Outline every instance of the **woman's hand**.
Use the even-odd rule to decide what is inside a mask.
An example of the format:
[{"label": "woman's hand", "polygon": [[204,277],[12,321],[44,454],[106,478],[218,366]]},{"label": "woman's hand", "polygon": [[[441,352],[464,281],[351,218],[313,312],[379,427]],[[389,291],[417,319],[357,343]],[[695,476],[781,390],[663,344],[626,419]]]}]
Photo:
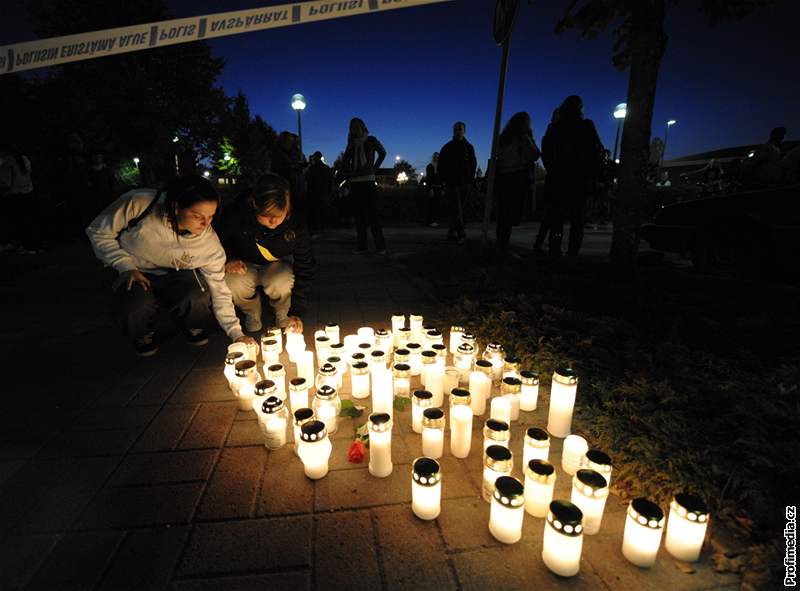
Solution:
[{"label": "woman's hand", "polygon": [[249,336],[243,335],[235,340],[235,342],[239,343],[243,343],[247,345],[251,345],[256,344],[256,342],[254,338]]},{"label": "woman's hand", "polygon": [[125,285],[127,291],[129,292],[134,283],[138,283],[147,292],[150,288],[150,281],[142,272],[137,269],[121,272],[112,286],[114,290],[118,289],[120,286]]},{"label": "woman's hand", "polygon": [[242,275],[247,272],[247,265],[243,261],[236,259],[232,259],[226,263],[225,268],[227,273]]},{"label": "woman's hand", "polygon": [[289,316],[288,321],[286,327],[286,332],[299,333],[303,333],[303,322],[299,317],[295,316]]}]

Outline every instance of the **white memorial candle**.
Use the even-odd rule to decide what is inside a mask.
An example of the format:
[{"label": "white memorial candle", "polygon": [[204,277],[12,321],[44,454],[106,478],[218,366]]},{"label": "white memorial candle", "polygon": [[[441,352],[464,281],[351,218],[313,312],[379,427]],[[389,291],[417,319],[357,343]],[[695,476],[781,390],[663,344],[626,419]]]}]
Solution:
[{"label": "white memorial candle", "polygon": [[444,344],[439,343],[435,343],[429,348],[436,353],[437,359],[437,363],[441,365],[444,369],[447,365],[447,359],[448,353],[447,349]]},{"label": "white memorial candle", "polygon": [[497,420],[503,421],[510,424],[511,420],[511,403],[507,398],[500,396],[491,399],[490,410],[490,417]]},{"label": "white memorial candle", "polygon": [[387,356],[384,351],[378,350],[377,349],[370,352],[369,360],[370,370],[375,370],[381,368],[385,369],[387,366]]},{"label": "white memorial candle", "polygon": [[412,334],[411,342],[412,341],[417,343],[421,341],[424,318],[422,315],[416,314],[410,314],[409,317],[409,329]]},{"label": "white memorial candle", "polygon": [[554,372],[551,385],[549,412],[547,430],[552,436],[562,438],[570,434],[578,380],[577,373],[571,368],[560,367]]},{"label": "white memorial candle", "polygon": [[489,418],[485,422],[483,432],[483,448],[485,452],[488,447],[492,445],[500,445],[509,448],[509,445],[511,433],[507,422]]},{"label": "white memorial candle", "polygon": [[588,449],[588,445],[586,441],[583,437],[576,435],[568,435],[564,441],[562,451],[562,468],[568,475],[574,475],[580,467],[582,458]]},{"label": "white memorial candle", "polygon": [[449,350],[451,354],[455,354],[458,348],[462,342],[462,337],[465,331],[463,327],[455,325],[450,327],[449,340]]},{"label": "white memorial candle", "polygon": [[396,348],[400,349],[404,349],[409,342],[415,342],[413,338],[413,334],[410,328],[401,328],[396,331],[397,337],[397,341]]},{"label": "white memorial candle", "polygon": [[423,455],[429,457],[437,459],[441,457],[443,453],[443,448],[445,421],[444,412],[439,408],[430,408],[423,411],[422,428],[422,449]]},{"label": "white memorial candle", "polygon": [[278,341],[272,338],[268,338],[265,334],[261,339],[261,352],[263,365],[267,367],[273,364],[279,363],[280,348]]},{"label": "white memorial candle", "polygon": [[393,343],[395,348],[400,348],[400,329],[404,328],[406,319],[404,315],[400,314],[396,314],[391,316],[391,322],[393,339]]},{"label": "white memorial candle", "polygon": [[[332,388],[336,389],[338,382],[338,373],[335,366],[332,364],[326,363],[319,367],[314,384],[316,389],[320,389],[322,386],[327,385]],[[329,434],[331,433],[329,429]]]},{"label": "white memorial candle", "polygon": [[415,460],[412,466],[412,511],[419,518],[425,520],[432,520],[439,516],[441,505],[441,473],[439,464],[435,459],[428,457],[420,457]]},{"label": "white memorial candle", "polygon": [[486,400],[489,398],[491,390],[491,382],[490,378],[480,371],[472,371],[469,375],[469,383],[468,388],[471,395],[471,404],[473,412],[475,416],[481,416],[485,413],[486,407]]},{"label": "white memorial candle", "polygon": [[283,352],[283,330],[279,327],[274,326],[267,329],[266,333],[262,336],[262,340],[264,339],[271,340],[275,340],[278,344],[278,351],[279,353]]},{"label": "white memorial candle", "polygon": [[353,399],[363,399],[368,397],[370,393],[370,369],[367,363],[363,362],[358,362],[351,366],[351,391]]},{"label": "white memorial candle", "polygon": [[572,503],[567,501],[557,500],[550,503],[544,530],[542,557],[544,562],[548,569],[557,575],[564,577],[570,577],[575,575],[579,572],[583,538],[582,513],[580,509]]},{"label": "white memorial candle", "polygon": [[609,485],[611,481],[612,467],[612,460],[606,453],[596,449],[592,449],[585,452],[581,459],[581,467],[584,468],[593,470],[601,474],[606,480]]},{"label": "white memorial candle", "polygon": [[370,473],[374,476],[383,478],[389,476],[393,470],[391,454],[391,439],[392,421],[389,413],[373,413],[369,418],[370,455],[368,468]]},{"label": "white memorial candle", "polygon": [[338,428],[338,417],[341,410],[341,400],[335,388],[325,384],[317,389],[312,406],[316,419],[323,422],[329,435],[334,434]]},{"label": "white memorial candle", "polygon": [[492,375],[494,383],[498,383],[501,379],[503,370],[505,353],[501,344],[496,342],[490,342],[487,346],[483,354],[483,359],[489,361],[492,365],[493,370]]},{"label": "white memorial candle", "polygon": [[298,454],[303,462],[305,475],[309,478],[315,480],[324,477],[328,472],[332,445],[329,439],[323,422],[316,420],[310,420],[301,426],[301,439],[298,450]]},{"label": "white memorial candle", "polygon": [[406,364],[400,363],[393,366],[393,396],[410,397],[410,366]]},{"label": "white memorial candle", "polygon": [[331,343],[329,337],[323,333],[323,334],[315,338],[315,346],[317,365],[322,365],[327,357],[330,356],[330,347]]},{"label": "white memorial candle", "polygon": [[240,351],[234,351],[226,354],[225,362],[224,375],[228,383],[229,388],[235,395],[235,380],[236,376],[235,371],[235,365],[240,361],[245,360],[245,354]]},{"label": "white memorial candle", "polygon": [[509,377],[520,378],[520,367],[521,361],[519,357],[512,355],[505,355],[502,373],[502,378]]},{"label": "white memorial candle", "polygon": [[337,356],[328,356],[322,365],[329,364],[336,368],[336,383],[334,387],[339,391],[341,391],[343,384],[343,376],[345,375],[347,368],[347,364],[344,360]]},{"label": "white memorial candle", "polygon": [[427,379],[427,374],[431,367],[436,364],[437,358],[436,351],[430,350],[425,350],[421,352],[422,369],[420,375],[420,382],[423,387],[425,387]]},{"label": "white memorial candle", "polygon": [[340,343],[340,328],[338,324],[334,322],[329,322],[324,326],[325,333],[329,338],[332,344]]},{"label": "white memorial candle", "polygon": [[445,376],[444,369],[445,368],[438,363],[436,363],[431,365],[428,369],[425,386],[428,391],[430,391],[433,396],[432,406],[439,408],[444,404],[444,380]]},{"label": "white memorial candle", "polygon": [[366,343],[370,345],[370,347],[374,347],[375,343],[375,333],[373,328],[366,326],[367,327],[362,327],[357,330],[357,335],[359,338],[359,343]]},{"label": "white memorial candle", "polygon": [[664,514],[659,506],[644,498],[637,498],[630,503],[627,513],[623,537],[622,552],[626,559],[636,566],[643,568],[649,568],[654,565],[660,545],[664,526]]},{"label": "white memorial candle", "polygon": [[445,368],[443,382],[443,393],[448,396],[451,394],[452,390],[458,388],[460,372],[457,368],[450,366]]},{"label": "white memorial candle", "polygon": [[421,353],[422,349],[420,344],[415,342],[409,342],[406,346],[409,352],[409,356],[410,376],[416,376],[420,375],[422,366]]},{"label": "white memorial candle", "polygon": [[392,372],[387,369],[383,370],[379,370],[371,374],[372,386],[372,410],[376,413],[387,413],[391,415],[393,411],[393,379]]},{"label": "white memorial candle", "polygon": [[428,348],[434,344],[443,344],[443,336],[441,331],[437,329],[433,328],[424,332],[424,337],[427,341],[426,348]]},{"label": "white memorial candle", "polygon": [[494,493],[491,502],[489,529],[494,538],[503,543],[510,544],[517,543],[521,539],[524,514],[524,485],[518,480],[510,476],[501,476],[496,480]]},{"label": "white memorial candle", "polygon": [[705,537],[709,516],[705,502],[698,497],[684,493],[678,493],[671,501],[665,541],[666,550],[674,557],[685,562],[694,562],[699,559]]},{"label": "white memorial candle", "polygon": [[294,449],[295,453],[298,453],[299,445],[301,438],[301,429],[304,424],[315,419],[312,408],[300,408],[293,413],[293,431]]},{"label": "white memorial candle", "polygon": [[511,421],[515,421],[519,419],[520,405],[521,379],[514,377],[506,377],[502,379],[501,386],[501,395],[509,401],[510,405],[510,417]]},{"label": "white memorial candle", "polygon": [[252,410],[252,399],[254,396],[254,385],[261,379],[257,371],[255,361],[247,360],[237,362],[235,366],[235,371],[234,392],[238,400],[238,408],[241,410]]},{"label": "white memorial candle", "polygon": [[545,460],[534,459],[524,466],[525,480],[525,511],[534,517],[545,518],[552,500],[556,478],[554,466]]},{"label": "white memorial candle", "polygon": [[385,329],[381,328],[375,331],[375,348],[385,352],[388,356],[394,347],[392,334]]},{"label": "white memorial candle", "polygon": [[539,378],[536,372],[526,370],[520,372],[520,378],[522,383],[520,397],[520,410],[527,412],[536,410],[538,401]]},{"label": "white memorial candle", "polygon": [[259,409],[260,419],[260,423],[265,442],[265,447],[271,450],[275,450],[284,446],[287,440],[288,410],[285,406],[284,401],[275,396],[269,396],[263,403]]},{"label": "white memorial candle", "polygon": [[486,449],[484,455],[484,463],[482,485],[482,497],[487,502],[491,502],[495,487],[495,483],[498,478],[502,476],[510,476],[513,468],[513,456],[511,451],[507,447],[500,445],[489,445]]},{"label": "white memorial candle", "polygon": [[542,429],[534,427],[530,427],[526,431],[524,438],[523,451],[523,466],[527,466],[530,461],[534,459],[544,460],[548,460],[549,456],[550,441],[547,433]]},{"label": "white memorial candle", "polygon": [[273,381],[267,379],[258,381],[254,386],[254,396],[251,402],[253,411],[255,412],[257,419],[261,420],[262,418],[260,414],[263,403],[269,396],[276,396],[276,387]]},{"label": "white memorial candle", "polygon": [[359,339],[357,335],[346,335],[343,340],[343,344],[345,349],[346,356],[348,357],[357,352],[357,346],[359,342]]},{"label": "white memorial candle", "polygon": [[314,352],[305,350],[296,354],[296,368],[298,377],[302,377],[306,380],[307,384],[311,385],[315,383],[314,360]]},{"label": "white memorial candle", "polygon": [[371,343],[362,341],[358,343],[356,347],[356,351],[363,354],[366,360],[369,360],[373,349],[373,345]]},{"label": "white memorial candle", "polygon": [[290,380],[289,393],[289,398],[291,411],[294,412],[301,408],[309,407],[309,398],[307,381],[303,377],[298,377]]},{"label": "white memorial candle", "polygon": [[593,535],[598,533],[601,525],[604,510],[609,491],[606,479],[596,471],[584,469],[579,469],[573,478],[571,502],[580,508],[584,516],[583,523],[585,535]]},{"label": "white memorial candle", "polygon": [[465,343],[460,345],[454,355],[454,366],[459,372],[459,384],[466,384],[469,379],[471,371],[473,367],[475,355],[475,349],[470,345]]},{"label": "white memorial candle", "polygon": [[285,401],[287,397],[286,384],[286,372],[282,364],[274,364],[267,367],[266,378],[274,382],[276,388],[275,395]]},{"label": "white memorial candle", "polygon": [[466,390],[456,388],[452,390],[450,398],[450,407],[451,453],[458,458],[466,458],[469,454],[471,442],[473,413],[470,404],[470,393]]},{"label": "white memorial candle", "polygon": [[303,335],[302,333],[286,333],[286,343],[285,347],[290,361],[296,363],[299,352],[304,351],[306,347]]},{"label": "white memorial candle", "polygon": [[422,420],[424,410],[432,406],[432,395],[429,391],[423,390],[416,390],[412,396],[412,430],[416,433],[422,433]]}]

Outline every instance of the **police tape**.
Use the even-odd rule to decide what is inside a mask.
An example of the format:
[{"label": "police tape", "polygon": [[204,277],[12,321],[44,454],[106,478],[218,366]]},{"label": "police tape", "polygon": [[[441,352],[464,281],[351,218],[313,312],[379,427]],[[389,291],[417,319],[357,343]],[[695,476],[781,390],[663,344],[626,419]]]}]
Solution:
[{"label": "police tape", "polygon": [[243,33],[375,12],[450,1],[446,0],[318,0],[310,2],[287,4],[150,23],[31,41],[0,47],[0,74],[28,70],[147,49]]}]

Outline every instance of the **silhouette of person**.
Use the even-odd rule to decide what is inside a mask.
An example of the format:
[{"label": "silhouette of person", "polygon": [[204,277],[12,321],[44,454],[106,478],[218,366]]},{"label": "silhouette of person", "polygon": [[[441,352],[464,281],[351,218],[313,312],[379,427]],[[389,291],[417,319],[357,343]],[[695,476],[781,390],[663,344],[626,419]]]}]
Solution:
[{"label": "silhouette of person", "polygon": [[530,200],[534,197],[531,189],[534,173],[535,161],[539,159],[540,152],[534,140],[530,117],[527,112],[518,112],[512,116],[499,136],[497,157],[496,208],[497,213],[496,236],[498,251],[502,254],[507,253],[513,226],[520,225],[525,202]]},{"label": "silhouette of person", "polygon": [[432,156],[431,161],[426,167],[425,178],[425,185],[427,190],[426,211],[426,217],[425,222],[432,227],[438,227],[438,221],[441,204],[442,190],[442,183],[438,168],[439,156],[439,152],[434,152]]},{"label": "silhouette of person", "polygon": [[310,164],[306,172],[307,199],[308,219],[309,229],[312,235],[318,233],[324,229],[324,211],[327,206],[332,190],[333,177],[331,169],[323,161],[321,151],[316,151],[311,155]]},{"label": "silhouette of person", "polygon": [[541,156],[546,172],[544,184],[544,200],[543,198],[544,210],[541,222],[534,244],[534,252],[542,254],[544,242],[548,235],[554,222],[554,218],[557,214],[554,202],[553,175],[550,172],[550,165],[547,159],[550,153],[546,146],[552,136],[552,128],[557,123],[559,115],[559,109],[557,108],[552,112],[551,120],[542,139],[542,145]]},{"label": "silhouette of person", "polygon": [[588,196],[593,188],[601,172],[603,148],[592,120],[583,118],[583,100],[578,96],[572,95],[567,97],[560,107],[558,121],[549,128],[547,141],[542,141],[546,152],[544,159],[552,181],[556,213],[550,234],[549,249],[551,255],[560,256],[564,221],[570,222],[570,232],[568,246],[568,255],[577,256],[582,243]]},{"label": "silhouette of person", "polygon": [[282,131],[279,135],[272,156],[272,167],[274,172],[289,182],[295,212],[302,213],[305,220],[305,179],[303,171],[307,164],[304,156],[299,148],[299,139],[297,135],[287,131]]},{"label": "silhouette of person", "polygon": [[440,177],[444,184],[449,217],[448,240],[457,240],[460,245],[466,238],[463,219],[463,207],[468,193],[474,181],[477,163],[473,146],[465,138],[465,123],[458,121],[453,126],[453,139],[443,146],[440,151],[438,167]]},{"label": "silhouette of person", "polygon": [[343,170],[347,173],[357,231],[357,243],[354,253],[363,254],[367,252],[367,224],[370,227],[377,254],[386,254],[386,246],[378,211],[378,196],[376,174],[386,155],[386,151],[381,143],[374,136],[370,135],[364,121],[359,118],[352,118],[349,125],[348,142],[343,158]]},{"label": "silhouette of person", "polygon": [[32,179],[32,168],[29,158],[10,145],[0,145],[0,195],[4,208],[3,216],[0,220],[0,250],[16,249],[23,254],[34,254],[41,246],[41,230],[39,216],[39,204]]}]

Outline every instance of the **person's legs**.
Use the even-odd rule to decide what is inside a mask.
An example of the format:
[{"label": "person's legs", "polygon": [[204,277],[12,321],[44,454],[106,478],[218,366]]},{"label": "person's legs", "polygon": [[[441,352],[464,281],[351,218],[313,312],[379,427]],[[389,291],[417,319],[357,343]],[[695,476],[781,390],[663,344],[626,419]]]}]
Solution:
[{"label": "person's legs", "polygon": [[459,206],[458,203],[458,192],[455,186],[449,184],[445,186],[445,199],[447,211],[448,225],[448,239],[455,239],[458,237],[457,228],[457,210]]},{"label": "person's legs", "polygon": [[367,197],[365,194],[365,186],[367,183],[356,182],[351,184],[351,192],[353,211],[357,232],[357,242],[356,249],[359,251],[367,251],[367,236],[366,232],[367,222],[366,205]]},{"label": "person's legs", "polygon": [[453,224],[456,236],[460,242],[465,239],[465,231],[463,219],[463,209],[468,190],[468,186],[462,185],[455,188],[454,211],[454,224]]},{"label": "person's legs", "polygon": [[261,329],[262,306],[260,296],[256,288],[258,284],[259,270],[258,266],[247,264],[247,270],[243,275],[226,273],[225,280],[232,294],[234,304],[245,314],[244,329],[250,332],[255,332]]},{"label": "person's legs", "polygon": [[375,245],[376,251],[384,251],[386,248],[385,240],[382,229],[378,208],[378,193],[377,188],[374,183],[365,183],[367,186],[365,192],[364,203],[366,212],[366,216],[369,223]]},{"label": "person's legs", "polygon": [[277,326],[284,328],[288,320],[288,314],[291,304],[291,295],[294,282],[294,276],[291,265],[279,261],[259,267],[257,282],[268,297],[275,314]]},{"label": "person's legs", "polygon": [[570,227],[570,231],[568,245],[568,254],[574,256],[578,254],[582,244],[584,233],[584,228],[586,212],[586,197],[583,195],[579,195],[576,200],[571,206],[569,215]]},{"label": "person's legs", "polygon": [[[156,296],[152,289],[146,290],[138,283],[134,283],[129,291],[125,285],[121,285],[114,291],[113,306],[113,315],[127,336],[136,341],[147,335],[152,335],[158,311]],[[147,274],[147,278],[152,282],[157,281],[158,276]]]},{"label": "person's legs", "polygon": [[552,256],[561,256],[561,248],[563,237],[563,207],[561,199],[563,197],[557,192],[554,196],[555,198],[551,203],[548,209],[549,219],[548,225],[550,233],[549,242],[549,254]]},{"label": "person's legs", "polygon": [[184,332],[207,328],[212,314],[211,307],[211,300],[208,288],[199,272],[192,270],[182,270],[180,271],[171,271],[163,276],[159,276],[157,281],[152,285],[153,290],[160,303],[168,310]]}]

